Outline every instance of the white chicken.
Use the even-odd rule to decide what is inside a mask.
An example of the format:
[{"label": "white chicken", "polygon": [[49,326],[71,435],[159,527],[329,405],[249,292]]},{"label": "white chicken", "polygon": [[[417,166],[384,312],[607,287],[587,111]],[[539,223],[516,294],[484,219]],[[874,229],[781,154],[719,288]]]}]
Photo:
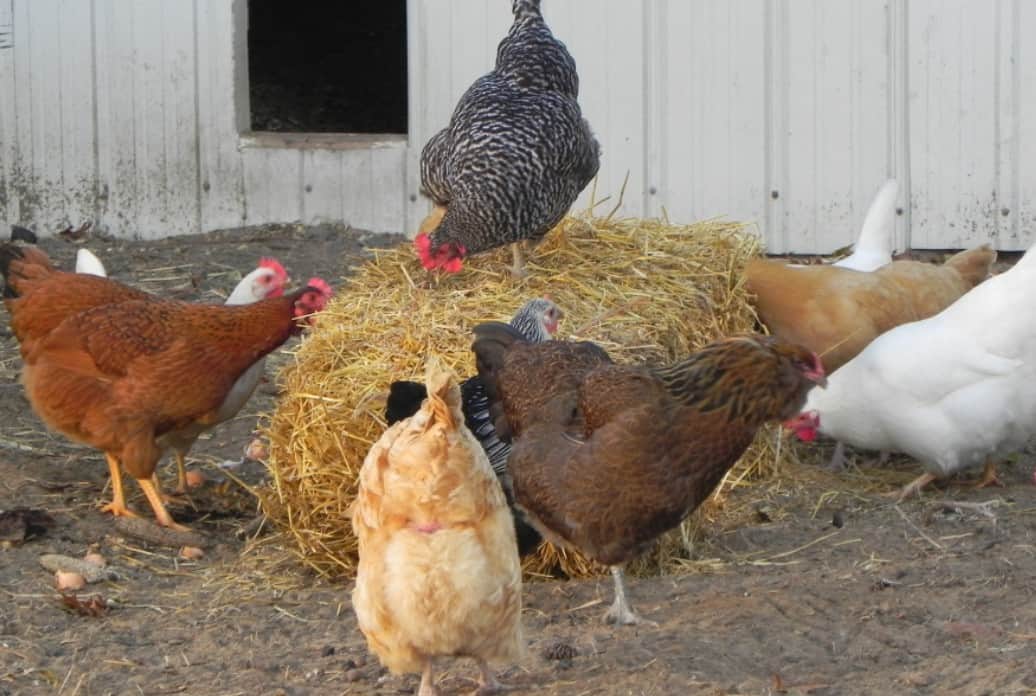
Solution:
[{"label": "white chicken", "polygon": [[918,460],[927,472],[899,491],[900,501],[933,480],[982,463],[986,466],[978,486],[996,483],[995,459],[1019,448],[1036,432],[1036,319],[1031,310],[1036,301],[1036,246],[1007,271],[978,285],[943,311],[927,319],[898,326],[875,339],[862,352],[830,376],[827,389],[811,391],[802,414],[785,424],[806,441],[820,432],[859,448],[903,452]]},{"label": "white chicken", "polygon": [[422,672],[419,696],[434,695],[433,659],[438,656],[467,656],[479,661],[483,690],[499,688],[488,661],[516,661],[524,651],[521,626],[521,573],[512,518],[503,493],[481,445],[464,424],[459,387],[452,376],[433,366],[426,377],[428,396],[417,413],[391,426],[370,450],[360,471],[358,492],[352,511],[352,525],[359,544],[359,561],[352,601],[359,625],[371,649],[392,673]]},{"label": "white chicken", "polygon": [[896,180],[892,179],[885,182],[870,205],[852,254],[834,263],[833,265],[865,272],[875,270],[892,262],[892,248],[898,184]]}]

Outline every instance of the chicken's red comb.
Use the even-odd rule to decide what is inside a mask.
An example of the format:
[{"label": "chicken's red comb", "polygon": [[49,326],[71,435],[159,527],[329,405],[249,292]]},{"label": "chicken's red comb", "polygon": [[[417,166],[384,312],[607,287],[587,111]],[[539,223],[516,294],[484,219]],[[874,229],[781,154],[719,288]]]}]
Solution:
[{"label": "chicken's red comb", "polygon": [[279,278],[287,278],[287,272],[281,263],[276,259],[272,257],[261,257],[258,267],[272,270]]},{"label": "chicken's red comb", "polygon": [[332,287],[324,279],[317,277],[313,277],[306,282],[306,286],[318,291],[325,297],[331,297],[333,293]]},{"label": "chicken's red comb", "polygon": [[431,242],[429,235],[423,232],[415,236],[414,243],[415,248],[420,252],[430,252]]}]

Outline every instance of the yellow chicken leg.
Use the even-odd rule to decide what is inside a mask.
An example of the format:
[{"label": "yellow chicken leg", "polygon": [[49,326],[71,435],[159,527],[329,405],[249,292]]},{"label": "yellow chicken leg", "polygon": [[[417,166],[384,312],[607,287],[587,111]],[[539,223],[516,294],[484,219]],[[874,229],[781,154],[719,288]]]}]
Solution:
[{"label": "yellow chicken leg", "polygon": [[101,512],[109,512],[118,517],[137,517],[138,515],[126,507],[122,482],[120,465],[117,459],[109,453],[104,453],[109,467],[113,493],[113,497],[112,501],[101,508]]},{"label": "yellow chicken leg", "polygon": [[163,503],[162,495],[155,482],[152,478],[137,479],[154,512],[158,524],[165,527],[181,531],[192,531],[190,528],[179,524],[175,522]]},{"label": "yellow chicken leg", "polygon": [[987,458],[984,467],[982,475],[972,486],[976,489],[984,488],[990,486],[996,486],[1003,487],[1004,484],[998,478],[995,462],[992,458]]}]

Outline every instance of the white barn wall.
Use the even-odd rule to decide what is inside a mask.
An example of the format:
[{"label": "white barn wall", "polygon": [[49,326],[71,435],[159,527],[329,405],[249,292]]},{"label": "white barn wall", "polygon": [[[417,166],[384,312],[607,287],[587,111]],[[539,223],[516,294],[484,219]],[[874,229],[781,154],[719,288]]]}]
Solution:
[{"label": "white barn wall", "polygon": [[[602,145],[603,159],[595,194],[603,212],[612,209],[628,176],[619,216],[667,216],[676,222],[721,216],[757,223],[771,251],[828,252],[852,242],[872,196],[887,176],[900,178],[903,214],[897,221],[897,246],[944,248],[990,241],[1004,249],[1026,248],[1034,239],[1036,172],[1036,7],[1014,0],[544,0],[546,18],[580,65],[582,106]],[[420,147],[446,122],[461,92],[493,64],[496,46],[511,22],[508,0],[408,0],[409,128],[408,138],[292,139],[278,144],[248,135],[246,0],[0,0],[0,94],[0,173],[0,220],[50,231],[88,218],[119,236],[155,237],[244,224],[336,220],[380,231],[413,231],[429,203],[418,195]],[[3,48],[5,13],[10,17],[12,48]],[[591,201],[589,188],[574,206],[583,210]]]}]

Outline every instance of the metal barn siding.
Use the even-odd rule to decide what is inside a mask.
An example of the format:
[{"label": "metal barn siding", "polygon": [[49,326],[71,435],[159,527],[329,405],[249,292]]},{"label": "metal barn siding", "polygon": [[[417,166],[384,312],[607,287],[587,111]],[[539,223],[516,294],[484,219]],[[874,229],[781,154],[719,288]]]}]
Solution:
[{"label": "metal barn siding", "polygon": [[[628,176],[619,215],[666,216],[678,222],[720,216],[756,222],[771,251],[828,252],[853,241],[872,196],[889,175],[901,181],[897,247],[951,248],[989,240],[1002,249],[1025,249],[1036,237],[1036,6],[1017,0],[571,0],[544,0],[545,17],[576,58],[581,78],[581,103],[603,147],[602,169],[595,188],[601,211],[612,209]],[[0,0],[0,165],[0,221],[29,223],[46,232],[90,218],[117,235],[151,237],[265,222],[339,220],[380,231],[412,232],[429,207],[418,190],[420,148],[446,121],[470,81],[492,67],[497,44],[511,23],[509,0],[408,0],[409,138],[265,138],[248,135],[247,0]],[[580,210],[591,200],[589,188],[575,205]]]}]

